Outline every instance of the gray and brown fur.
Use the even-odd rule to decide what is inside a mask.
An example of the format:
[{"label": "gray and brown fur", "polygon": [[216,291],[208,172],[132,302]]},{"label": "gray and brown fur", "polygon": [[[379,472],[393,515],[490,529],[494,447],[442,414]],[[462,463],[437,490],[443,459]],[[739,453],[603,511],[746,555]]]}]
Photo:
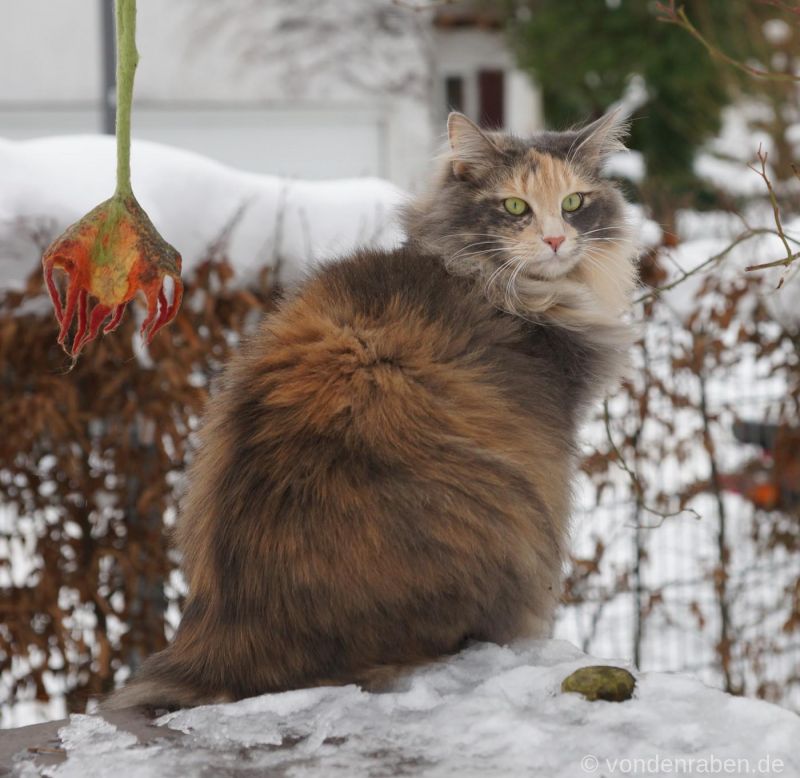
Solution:
[{"label": "gray and brown fur", "polygon": [[[557,601],[567,538],[576,430],[584,408],[615,375],[630,336],[622,319],[634,277],[633,254],[618,192],[598,176],[603,157],[618,141],[618,124],[607,119],[581,133],[542,135],[527,141],[484,134],[457,114],[450,119],[451,150],[436,185],[406,210],[407,244],[394,251],[360,251],[320,270],[264,321],[259,334],[229,367],[224,388],[210,405],[176,534],[190,595],[173,644],[147,661],[129,685],[106,701],[107,708],[140,704],[186,706],[322,684],[355,683],[379,687],[404,669],[456,651],[470,640],[506,641],[547,634]],[[548,207],[578,186],[590,193],[583,231],[608,227],[609,242],[586,243],[563,271],[523,266],[515,278],[494,272],[521,242],[541,240],[536,223],[548,223]],[[500,207],[509,193],[525,197],[533,209],[526,223],[508,220]],[[476,244],[488,232],[499,237],[482,252]]]}]

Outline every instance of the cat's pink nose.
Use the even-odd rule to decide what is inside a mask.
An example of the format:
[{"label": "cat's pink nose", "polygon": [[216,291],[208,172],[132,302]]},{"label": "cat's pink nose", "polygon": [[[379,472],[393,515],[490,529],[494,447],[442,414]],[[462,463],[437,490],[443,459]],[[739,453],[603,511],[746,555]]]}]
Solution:
[{"label": "cat's pink nose", "polygon": [[544,237],[543,240],[551,246],[553,252],[557,252],[560,246],[565,240],[565,236],[558,236],[556,237]]}]

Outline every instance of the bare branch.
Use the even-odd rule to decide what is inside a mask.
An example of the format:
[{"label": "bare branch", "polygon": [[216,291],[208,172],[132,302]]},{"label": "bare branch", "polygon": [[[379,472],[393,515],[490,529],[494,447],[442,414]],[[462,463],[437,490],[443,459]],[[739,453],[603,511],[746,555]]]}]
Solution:
[{"label": "bare branch", "polygon": [[452,4],[456,0],[430,0],[427,2],[411,2],[411,0],[392,0],[393,5],[414,11],[419,12],[433,9],[434,8]]},{"label": "bare branch", "polygon": [[694,25],[689,19],[683,6],[676,7],[675,0],[670,0],[666,2],[657,2],[655,6],[658,13],[657,21],[678,26],[686,31],[702,45],[712,57],[752,77],[775,81],[783,81],[800,82],[800,76],[790,73],[781,73],[751,66],[732,57],[724,52],[706,38]]},{"label": "bare branch", "polygon": [[607,398],[603,403],[604,425],[607,439],[619,466],[629,477],[634,490],[637,502],[641,509],[657,517],[658,521],[653,524],[643,525],[638,525],[638,529],[655,529],[661,526],[665,520],[678,516],[684,513],[690,513],[698,520],[702,518],[694,508],[685,508],[670,512],[665,512],[649,506],[644,502],[644,489],[638,476],[630,466],[614,440],[611,428],[609,407]]},{"label": "bare branch", "polygon": [[[755,237],[766,235],[775,235],[781,239],[787,255],[781,259],[745,266],[745,272],[781,267],[785,268],[776,288],[781,289],[791,265],[800,258],[800,251],[793,251],[790,243],[800,247],[800,241],[786,234],[782,225],[780,206],[775,190],[766,168],[768,154],[760,145],[756,155],[759,162],[759,169],[751,165],[747,166],[762,178],[766,186],[773,213],[775,228],[752,228],[743,220],[747,228],[732,240],[723,250],[702,262],[688,272],[679,268],[679,274],[676,279],[662,286],[651,289],[634,300],[635,303],[642,303],[653,299],[685,282],[688,278],[700,274],[721,261],[737,246]],[[792,169],[800,179],[800,169],[793,165]]]},{"label": "bare branch", "polygon": [[774,7],[784,12],[800,16],[800,5],[790,5],[785,2],[785,0],[756,0],[759,4]]},{"label": "bare branch", "polygon": [[744,270],[749,271],[781,266],[785,268],[778,283],[777,288],[782,288],[789,266],[800,256],[800,252],[793,252],[790,246],[782,225],[780,208],[774,188],[766,169],[768,153],[759,145],[757,156],[760,163],[760,170],[751,165],[747,166],[759,175],[765,181],[773,211],[773,216],[776,227],[776,233],[780,238],[784,245],[787,255],[785,259],[748,266]]},{"label": "bare branch", "polygon": [[[779,235],[777,231],[771,228],[748,228],[732,240],[730,244],[721,251],[705,260],[689,271],[684,271],[672,282],[650,290],[634,300],[635,303],[641,303],[655,298],[681,284],[689,278],[699,274],[721,261],[735,248],[741,244],[755,237],[765,235]],[[775,263],[748,267],[747,270],[770,266],[783,265],[787,263],[786,259],[781,259]],[[787,237],[784,232],[783,237],[800,245],[800,241]],[[800,256],[799,251],[794,257]]]}]

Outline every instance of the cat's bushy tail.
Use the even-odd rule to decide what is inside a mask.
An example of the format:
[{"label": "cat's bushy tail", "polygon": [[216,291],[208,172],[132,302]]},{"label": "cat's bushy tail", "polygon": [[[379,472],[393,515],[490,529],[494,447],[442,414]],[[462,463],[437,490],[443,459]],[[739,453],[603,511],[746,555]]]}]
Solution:
[{"label": "cat's bushy tail", "polygon": [[101,711],[117,710],[125,708],[141,706],[174,709],[216,703],[227,702],[232,699],[224,694],[212,693],[192,681],[186,668],[175,655],[172,646],[148,658],[130,681],[122,688],[112,693],[101,702],[99,707]]},{"label": "cat's bushy tail", "polygon": [[[99,704],[100,711],[111,711],[134,707],[141,707],[171,710],[202,705],[225,703],[236,699],[233,695],[218,691],[214,692],[191,680],[186,668],[174,653],[171,646],[147,659],[131,680],[122,688],[112,693]],[[337,677],[321,678],[305,685],[320,686],[355,684],[370,692],[381,692],[391,689],[398,680],[418,667],[436,661],[436,656],[421,655],[409,659],[403,663],[377,664],[349,672]]]}]

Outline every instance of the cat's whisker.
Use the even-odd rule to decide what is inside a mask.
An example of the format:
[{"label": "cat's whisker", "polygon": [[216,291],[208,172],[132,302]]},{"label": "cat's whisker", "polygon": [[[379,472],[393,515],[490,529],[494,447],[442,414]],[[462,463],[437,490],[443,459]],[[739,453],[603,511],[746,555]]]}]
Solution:
[{"label": "cat's whisker", "polygon": [[511,294],[515,278],[522,263],[517,260],[510,271],[506,280],[504,297],[506,305],[509,308],[513,307],[512,295]]},{"label": "cat's whisker", "polygon": [[510,281],[509,288],[513,294],[514,299],[523,307],[523,303],[519,296],[517,285],[517,281],[520,274],[526,265],[526,261],[522,261],[517,266],[512,274]]},{"label": "cat's whisker", "polygon": [[603,268],[602,262],[596,257],[587,254],[582,258],[582,262],[588,265],[596,268],[602,270]]},{"label": "cat's whisker", "polygon": [[587,253],[590,254],[594,252],[606,255],[607,256],[609,251],[614,251],[616,243],[625,243],[622,241],[615,241],[609,245],[605,242],[597,241],[587,241],[587,244],[591,244],[585,247]]},{"label": "cat's whisker", "polygon": [[493,286],[498,285],[503,278],[504,271],[506,271],[516,263],[520,261],[520,257],[516,256],[512,256],[495,270],[487,280],[485,284],[485,292],[490,298],[494,296],[492,290]]},{"label": "cat's whisker", "polygon": [[489,261],[498,259],[496,255],[505,251],[503,250],[496,250],[492,252],[485,251],[477,252],[472,255],[463,255],[460,257],[451,257],[446,260],[448,267],[452,268],[460,265],[463,266],[467,263],[474,263],[475,261],[471,256],[479,255]]},{"label": "cat's whisker", "polygon": [[463,253],[456,253],[452,255],[453,259],[459,258],[459,259],[471,256],[482,255],[491,256],[489,255],[495,254],[506,251],[504,247],[493,249],[479,249],[471,252]]},{"label": "cat's whisker", "polygon": [[[495,240],[493,241],[485,241],[469,244],[460,249],[451,255],[454,257],[458,257],[469,249],[475,248],[482,245],[494,245],[499,242]],[[489,251],[492,249],[478,249],[480,250],[471,253],[479,253],[482,251]],[[505,249],[501,246],[494,250],[496,251]]]},{"label": "cat's whisker", "polygon": [[513,256],[504,262],[497,268],[494,270],[487,280],[485,284],[485,289],[488,291],[496,278],[501,274],[503,270],[516,261],[519,257]]},{"label": "cat's whisker", "polygon": [[486,240],[476,241],[472,241],[466,244],[467,246],[474,245],[480,245],[486,243],[496,243],[505,240],[499,236],[495,237],[490,237]]},{"label": "cat's whisker", "polygon": [[573,149],[580,136],[578,133],[576,133],[565,156],[566,163],[571,163],[573,159]]},{"label": "cat's whisker", "polygon": [[513,256],[508,264],[508,265],[514,265],[505,280],[505,286],[504,301],[507,307],[511,307],[511,288],[517,276],[521,269],[526,263],[524,258],[520,256]]},{"label": "cat's whisker", "polygon": [[498,237],[494,237],[487,240],[472,241],[466,244],[460,249],[455,253],[457,254],[470,248],[485,245],[494,245],[502,243],[502,245],[506,243],[505,239]]},{"label": "cat's whisker", "polygon": [[494,238],[506,240],[509,236],[492,233],[466,232],[461,233],[454,233],[444,234],[441,238],[472,237],[481,237]]},{"label": "cat's whisker", "polygon": [[601,268],[605,268],[609,262],[613,261],[613,254],[603,252],[596,247],[592,248],[586,249],[582,255],[580,262],[586,261]]},{"label": "cat's whisker", "polygon": [[611,250],[615,249],[617,247],[626,245],[627,242],[623,240],[611,239],[596,239],[587,239],[579,242],[579,246],[583,248],[589,248],[602,247]]},{"label": "cat's whisker", "polygon": [[[609,255],[601,253],[599,257],[587,252],[584,256],[582,260],[591,266],[597,268],[598,270],[605,271],[606,267],[601,260],[607,260],[611,259]],[[627,289],[613,274],[604,273],[605,278],[620,294],[623,298],[625,296]]]},{"label": "cat's whisker", "polygon": [[608,252],[605,247],[592,246],[587,248],[586,252],[585,257],[597,260],[598,258],[605,259],[611,259],[614,255]]},{"label": "cat's whisker", "polygon": [[588,235],[599,232],[616,231],[619,229],[615,224],[610,226],[602,227],[591,230],[586,231],[581,234],[583,235]]}]

